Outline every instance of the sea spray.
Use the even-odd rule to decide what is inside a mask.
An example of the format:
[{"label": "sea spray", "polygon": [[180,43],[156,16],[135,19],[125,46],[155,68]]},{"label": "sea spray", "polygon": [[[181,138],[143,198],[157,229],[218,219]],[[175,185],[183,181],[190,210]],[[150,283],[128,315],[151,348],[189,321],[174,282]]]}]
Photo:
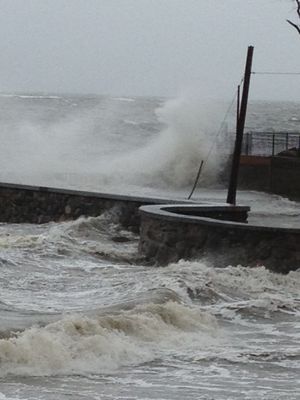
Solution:
[{"label": "sea spray", "polygon": [[[75,186],[81,188],[92,188],[101,191],[128,191],[128,187],[135,187],[138,192],[147,188],[159,188],[165,190],[176,190],[189,187],[194,179],[201,160],[206,160],[201,178],[202,184],[209,185],[216,181],[224,160],[224,144],[219,154],[216,139],[224,114],[223,106],[215,102],[205,101],[187,93],[177,99],[166,101],[163,105],[161,99],[128,102],[107,97],[83,98],[70,98],[66,103],[63,98],[46,99],[38,113],[30,113],[25,106],[26,101],[34,102],[41,99],[11,99],[20,102],[18,119],[11,116],[3,123],[1,135],[2,142],[3,164],[2,180],[56,186]],[[52,113],[57,107],[61,111],[57,114]],[[132,123],[128,124],[129,116]]]},{"label": "sea spray", "polygon": [[212,111],[212,105],[191,97],[183,97],[173,100],[169,100],[161,107],[156,110],[157,117],[164,127],[159,134],[152,138],[147,144],[133,151],[118,157],[110,162],[109,171],[113,177],[112,180],[118,179],[122,182],[144,186],[158,187],[174,189],[186,188],[193,182],[201,160],[205,160],[205,167],[201,179],[206,185],[217,181],[224,159],[219,155],[216,146],[216,136],[221,123],[220,114],[216,114],[216,110]]}]

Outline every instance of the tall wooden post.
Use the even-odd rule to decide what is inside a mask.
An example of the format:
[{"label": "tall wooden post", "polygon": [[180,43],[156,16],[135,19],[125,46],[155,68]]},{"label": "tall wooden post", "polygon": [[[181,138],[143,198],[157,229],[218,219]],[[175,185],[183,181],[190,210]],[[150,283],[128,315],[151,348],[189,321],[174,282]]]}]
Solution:
[{"label": "tall wooden post", "polygon": [[237,101],[236,118],[236,128],[237,130],[239,120],[240,112],[240,85],[238,85],[237,90]]},{"label": "tall wooden post", "polygon": [[236,137],[234,150],[230,177],[227,198],[227,203],[235,205],[236,203],[236,192],[237,188],[240,159],[243,137],[245,123],[247,110],[248,99],[250,83],[251,72],[253,55],[254,47],[249,45],[248,50],[244,78],[242,98],[237,123]]}]

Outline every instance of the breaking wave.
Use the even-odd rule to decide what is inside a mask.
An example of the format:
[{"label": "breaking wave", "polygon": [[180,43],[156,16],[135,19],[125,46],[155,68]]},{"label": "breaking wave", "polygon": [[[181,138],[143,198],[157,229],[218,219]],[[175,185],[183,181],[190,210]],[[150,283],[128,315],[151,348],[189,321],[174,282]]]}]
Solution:
[{"label": "breaking wave", "polygon": [[[74,221],[70,221],[58,223],[51,223],[41,226],[37,226],[23,225],[19,233],[17,226],[11,225],[12,230],[10,233],[7,226],[0,227],[0,247],[2,250],[7,249],[31,249],[41,253],[55,256],[60,255],[68,255],[73,254],[73,256],[83,253],[121,262],[127,261],[130,262],[137,259],[138,236],[132,232],[124,229],[119,223],[119,208],[115,207],[97,217],[81,217]],[[3,259],[3,262],[8,262],[8,260]]]},{"label": "breaking wave", "polygon": [[11,338],[0,340],[0,373],[3,377],[8,374],[19,375],[46,375],[104,373],[125,365],[134,365],[152,361],[161,356],[162,350],[168,354],[179,355],[182,348],[198,346],[206,347],[213,344],[215,340],[217,326],[215,318],[208,313],[189,308],[176,302],[170,301],[164,304],[156,304],[150,303],[136,307],[131,310],[108,315],[89,317],[78,315],[66,317],[43,328],[39,327],[33,327]]}]

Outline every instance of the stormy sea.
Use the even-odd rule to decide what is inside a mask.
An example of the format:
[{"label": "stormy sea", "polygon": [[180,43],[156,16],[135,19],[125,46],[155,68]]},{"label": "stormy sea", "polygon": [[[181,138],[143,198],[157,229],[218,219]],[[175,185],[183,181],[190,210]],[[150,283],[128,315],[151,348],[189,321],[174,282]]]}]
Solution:
[{"label": "stormy sea", "polygon": [[[228,265],[225,269],[201,259],[191,261],[183,260],[164,267],[147,265],[138,252],[138,235],[123,228],[118,221],[118,209],[112,209],[97,217],[81,217],[75,221],[41,224],[0,224],[0,400],[26,399],[61,400],[65,399],[188,400],[236,399],[295,400],[300,398],[300,270],[284,275],[272,273],[263,267],[249,268],[245,265]],[[6,182],[104,192],[181,199],[187,199],[202,159],[205,163],[193,200],[223,202],[227,196],[222,172],[232,148],[232,133],[234,122],[234,109],[225,117],[228,104],[214,104],[187,97],[170,100],[159,98],[28,94],[24,95],[0,95],[0,112],[1,158],[0,181]],[[240,191],[237,196],[239,204],[251,205],[250,221],[262,224],[299,226],[300,209],[298,203],[279,196],[251,191]],[[300,131],[300,104],[292,103],[253,102],[249,107],[247,129]]]}]

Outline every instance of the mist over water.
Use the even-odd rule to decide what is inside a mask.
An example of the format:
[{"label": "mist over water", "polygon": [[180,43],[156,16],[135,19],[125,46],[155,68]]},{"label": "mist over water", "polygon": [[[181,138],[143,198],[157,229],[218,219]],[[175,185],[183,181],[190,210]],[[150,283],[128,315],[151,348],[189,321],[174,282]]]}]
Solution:
[{"label": "mist over water", "polygon": [[[98,217],[80,218],[75,221],[38,225],[30,224],[0,224],[0,399],[122,399],[267,399],[299,399],[300,347],[300,273],[296,271],[284,276],[267,271],[264,267],[250,269],[242,265],[220,267],[204,259],[186,261],[155,268],[145,265],[138,251],[138,236],[122,228],[118,221],[118,209],[113,209]],[[1,181],[65,187],[98,191],[186,198],[200,163],[209,154],[195,198],[201,201],[224,202],[225,190],[216,181],[228,151],[227,138],[223,131],[210,152],[228,104],[218,106],[191,96],[170,100],[154,98],[132,98],[10,95],[0,97]],[[279,217],[289,227],[300,217],[299,203],[273,195],[254,192],[238,192],[239,202],[251,205],[250,222],[277,224]],[[284,126],[293,131],[298,127],[298,104],[250,104],[248,125],[255,129]]]}]

